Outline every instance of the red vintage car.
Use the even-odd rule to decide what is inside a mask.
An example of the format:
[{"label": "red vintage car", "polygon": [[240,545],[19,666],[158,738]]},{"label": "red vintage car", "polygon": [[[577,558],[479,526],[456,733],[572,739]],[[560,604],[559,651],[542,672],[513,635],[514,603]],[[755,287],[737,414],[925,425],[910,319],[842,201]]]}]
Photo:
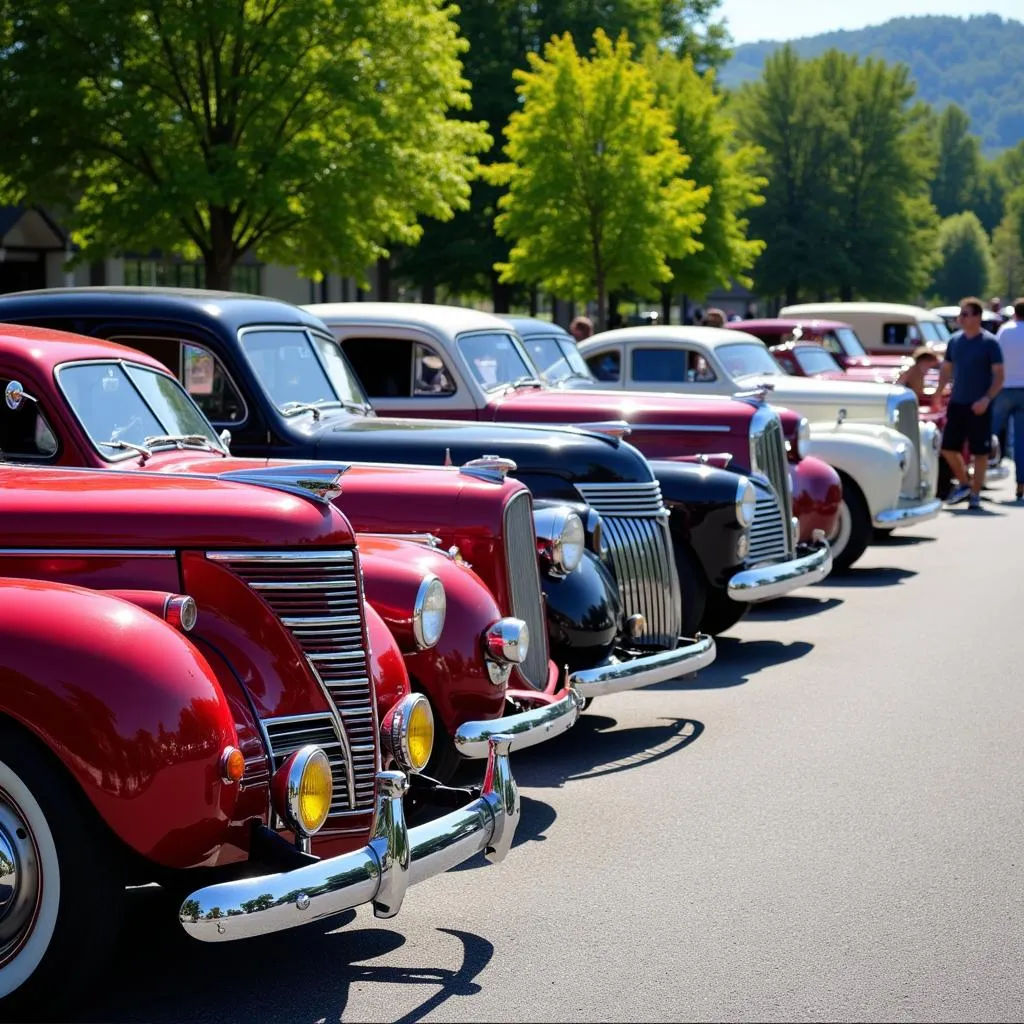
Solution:
[{"label": "red vintage car", "polygon": [[508,765],[508,737],[493,736],[482,790],[454,795],[419,776],[431,753],[434,725],[426,698],[412,693],[400,650],[381,618],[363,601],[361,564],[352,528],[316,480],[307,487],[256,486],[197,477],[2,466],[4,548],[0,552],[0,1008],[21,1020],[88,980],[115,936],[125,885],[157,881],[188,893],[179,910],[182,927],[197,939],[218,943],[286,929],[369,903],[382,918],[398,913],[407,887],[485,850],[499,861],[509,848],[519,815],[519,799]]},{"label": "red vintage car", "polygon": [[[821,319],[778,318],[743,320],[731,326],[760,338],[777,356],[776,349],[788,343],[803,342],[817,343],[833,356],[840,369],[846,373],[846,379],[894,384],[908,361],[905,356],[868,354],[851,325],[840,321]],[[821,373],[797,374],[821,376]],[[784,365],[789,373],[789,366]]]}]

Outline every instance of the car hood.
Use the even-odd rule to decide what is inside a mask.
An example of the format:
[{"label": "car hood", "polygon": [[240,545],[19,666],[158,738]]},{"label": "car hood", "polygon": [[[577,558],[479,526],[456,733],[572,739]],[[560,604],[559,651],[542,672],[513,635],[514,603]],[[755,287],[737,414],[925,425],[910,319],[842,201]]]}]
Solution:
[{"label": "car hood", "polygon": [[0,468],[0,484],[4,492],[3,527],[5,546],[30,548],[175,549],[189,548],[247,549],[255,547],[348,546],[354,543],[352,528],[343,515],[320,502],[273,488],[217,480],[148,473],[7,466]]},{"label": "car hood", "polygon": [[900,395],[907,389],[894,385],[845,380],[837,381],[815,378],[784,376],[743,377],[742,385],[752,387],[765,383],[772,386],[769,399],[774,404],[784,405],[806,414],[805,409],[809,406],[834,407],[854,406],[863,407],[876,406],[884,416],[887,401],[890,397]]}]

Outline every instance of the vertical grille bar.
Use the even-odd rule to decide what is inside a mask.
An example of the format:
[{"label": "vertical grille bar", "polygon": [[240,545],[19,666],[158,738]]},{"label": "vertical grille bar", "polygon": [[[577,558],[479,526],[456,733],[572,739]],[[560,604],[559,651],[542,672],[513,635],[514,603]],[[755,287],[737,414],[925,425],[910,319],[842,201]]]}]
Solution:
[{"label": "vertical grille bar", "polygon": [[908,459],[901,490],[904,497],[920,498],[920,434],[919,409],[916,397],[912,396],[902,400],[898,406],[896,428],[908,438],[909,446]]},{"label": "vertical grille bar", "polygon": [[[788,469],[788,460],[781,422],[777,414],[768,406],[761,405],[751,420],[751,448],[757,470],[765,477],[773,492],[777,511],[781,521],[781,536],[777,542],[784,556],[793,554],[790,525],[792,518],[792,500]],[[761,506],[764,496],[759,490],[757,511],[755,515],[755,530],[758,523],[758,512],[762,517],[762,523],[768,514],[767,505],[762,512]],[[754,540],[752,536],[751,540],[753,556]]]},{"label": "vertical grille bar", "polygon": [[514,615],[527,623],[530,638],[527,656],[519,671],[533,687],[542,688],[547,684],[549,662],[546,623],[543,610],[538,563],[536,533],[529,491],[520,491],[511,498],[504,511],[504,525],[506,564],[510,585],[511,606]]}]

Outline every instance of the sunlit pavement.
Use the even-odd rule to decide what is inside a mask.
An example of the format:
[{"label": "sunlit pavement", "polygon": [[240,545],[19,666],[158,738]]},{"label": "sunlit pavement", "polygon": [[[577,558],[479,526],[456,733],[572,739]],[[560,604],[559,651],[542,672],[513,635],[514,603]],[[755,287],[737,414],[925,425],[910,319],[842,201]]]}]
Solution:
[{"label": "sunlit pavement", "polygon": [[871,547],[852,574],[755,610],[719,643],[719,662],[695,678],[597,701],[564,738],[512,757],[525,810],[516,845],[501,866],[475,862],[410,890],[398,918],[379,922],[364,908],[331,929],[314,927],[255,942],[213,947],[194,944],[177,931],[171,903],[156,889],[135,891],[119,958],[80,1017],[89,1021],[220,1022],[713,1020],[1012,1021],[1024,1013],[1024,584],[1024,503],[1014,504],[1012,480],[989,491],[983,512],[944,511],[939,520]]}]

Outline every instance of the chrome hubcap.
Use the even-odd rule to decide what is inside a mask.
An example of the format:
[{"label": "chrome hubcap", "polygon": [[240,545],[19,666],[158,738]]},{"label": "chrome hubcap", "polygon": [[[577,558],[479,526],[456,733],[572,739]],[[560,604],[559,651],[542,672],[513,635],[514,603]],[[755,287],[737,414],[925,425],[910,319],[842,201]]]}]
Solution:
[{"label": "chrome hubcap", "polygon": [[0,967],[14,957],[31,931],[41,893],[41,878],[37,851],[30,829],[17,807],[4,791],[0,790]]}]

